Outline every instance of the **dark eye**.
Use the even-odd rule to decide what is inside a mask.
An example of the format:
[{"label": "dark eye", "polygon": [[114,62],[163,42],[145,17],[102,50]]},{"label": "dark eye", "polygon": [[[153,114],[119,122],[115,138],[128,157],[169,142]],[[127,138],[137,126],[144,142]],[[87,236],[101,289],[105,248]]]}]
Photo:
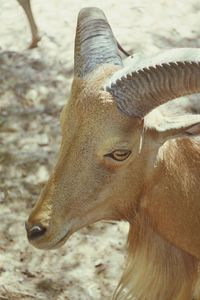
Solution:
[{"label": "dark eye", "polygon": [[109,157],[117,161],[123,161],[128,158],[131,153],[131,151],[129,150],[116,150],[112,152],[105,155],[105,157]]}]

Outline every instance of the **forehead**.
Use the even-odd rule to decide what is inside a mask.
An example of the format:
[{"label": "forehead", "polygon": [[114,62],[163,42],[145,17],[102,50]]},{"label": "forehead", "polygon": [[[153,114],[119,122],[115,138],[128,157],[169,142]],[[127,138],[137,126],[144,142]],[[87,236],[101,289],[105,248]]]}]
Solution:
[{"label": "forehead", "polygon": [[75,78],[72,85],[70,101],[72,105],[80,108],[80,110],[86,110],[86,112],[91,110],[95,110],[96,107],[110,106],[110,104],[114,102],[111,95],[103,90],[103,87],[108,77],[109,78],[113,73],[113,66],[110,70],[110,68],[103,68],[101,67],[92,73],[88,76],[82,79],[80,78]]},{"label": "forehead", "polygon": [[119,111],[113,98],[112,95],[105,91],[103,89],[104,84],[108,77],[113,73],[113,69],[111,70],[105,69],[107,70],[100,71],[83,80],[84,79],[74,79],[72,86],[70,99],[65,109],[64,110],[63,117],[65,125],[67,125],[63,127],[71,127],[71,133],[75,131],[83,132],[84,131],[91,132],[96,135],[108,136],[116,134],[122,134],[129,131],[134,122],[132,118],[128,117]]},{"label": "forehead", "polygon": [[128,117],[118,110],[117,106],[111,94],[110,94],[102,89],[102,85],[100,85],[94,81],[84,83],[76,82],[76,85],[79,85],[79,87],[73,87],[73,89],[68,108],[68,117],[76,119],[76,123],[82,126],[90,127],[90,125],[96,127],[100,126],[102,127],[109,126],[110,131],[115,128],[125,127],[130,124],[130,118]]}]

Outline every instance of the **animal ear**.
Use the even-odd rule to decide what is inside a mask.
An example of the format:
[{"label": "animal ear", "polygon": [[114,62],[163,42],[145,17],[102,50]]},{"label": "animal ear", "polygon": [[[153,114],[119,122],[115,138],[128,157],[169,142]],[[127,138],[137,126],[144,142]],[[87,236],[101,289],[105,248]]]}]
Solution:
[{"label": "animal ear", "polygon": [[168,140],[180,137],[184,137],[191,136],[200,135],[200,115],[181,115],[183,116],[178,116],[168,117],[164,119],[162,123],[159,124],[159,126],[148,128],[154,129],[157,133],[158,138],[161,144],[162,144]]},{"label": "animal ear", "polygon": [[139,57],[133,57],[132,61],[128,59],[125,67],[114,73],[105,84],[104,89],[112,95],[118,107],[123,113],[133,117],[143,118],[158,106],[179,97],[200,92],[200,49],[188,48],[182,49],[173,49],[165,51],[162,51],[154,56],[145,58]]}]

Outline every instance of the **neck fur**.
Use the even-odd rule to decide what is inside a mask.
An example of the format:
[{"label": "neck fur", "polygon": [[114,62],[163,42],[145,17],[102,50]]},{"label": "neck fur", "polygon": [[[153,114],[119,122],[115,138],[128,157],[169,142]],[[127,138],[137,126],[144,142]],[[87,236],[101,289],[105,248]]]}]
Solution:
[{"label": "neck fur", "polygon": [[197,262],[193,257],[172,245],[163,239],[153,230],[145,219],[138,218],[140,219],[130,226],[128,241],[128,255],[125,269],[118,287],[114,295],[113,300],[170,300],[192,300],[192,292],[197,275]]}]

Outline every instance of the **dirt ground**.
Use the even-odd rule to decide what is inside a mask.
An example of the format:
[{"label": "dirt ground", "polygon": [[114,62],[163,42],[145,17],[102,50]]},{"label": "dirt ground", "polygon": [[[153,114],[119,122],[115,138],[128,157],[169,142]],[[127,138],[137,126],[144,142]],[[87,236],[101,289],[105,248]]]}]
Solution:
[{"label": "dirt ground", "polygon": [[0,0],[0,18],[1,22],[0,31],[0,300],[15,300],[20,299],[57,300],[68,299],[73,300],[110,299],[122,272],[124,258],[126,254],[126,241],[128,229],[128,225],[124,223],[102,222],[86,228],[73,235],[65,246],[55,251],[46,252],[37,250],[28,244],[25,233],[24,224],[29,212],[47,179],[50,171],[55,162],[60,140],[59,115],[62,108],[69,95],[73,72],[73,45],[77,15],[81,7],[88,6],[97,6],[103,9],[107,16],[117,38],[126,50],[131,53],[142,52],[149,54],[163,48],[180,47],[200,47],[200,0],[181,1],[167,0],[129,0],[119,1],[109,0],[105,1],[85,0],[54,0],[48,1],[32,0],[33,10],[42,38],[38,48],[31,50],[27,49],[30,39],[30,33],[26,18],[21,8],[15,0]]}]

